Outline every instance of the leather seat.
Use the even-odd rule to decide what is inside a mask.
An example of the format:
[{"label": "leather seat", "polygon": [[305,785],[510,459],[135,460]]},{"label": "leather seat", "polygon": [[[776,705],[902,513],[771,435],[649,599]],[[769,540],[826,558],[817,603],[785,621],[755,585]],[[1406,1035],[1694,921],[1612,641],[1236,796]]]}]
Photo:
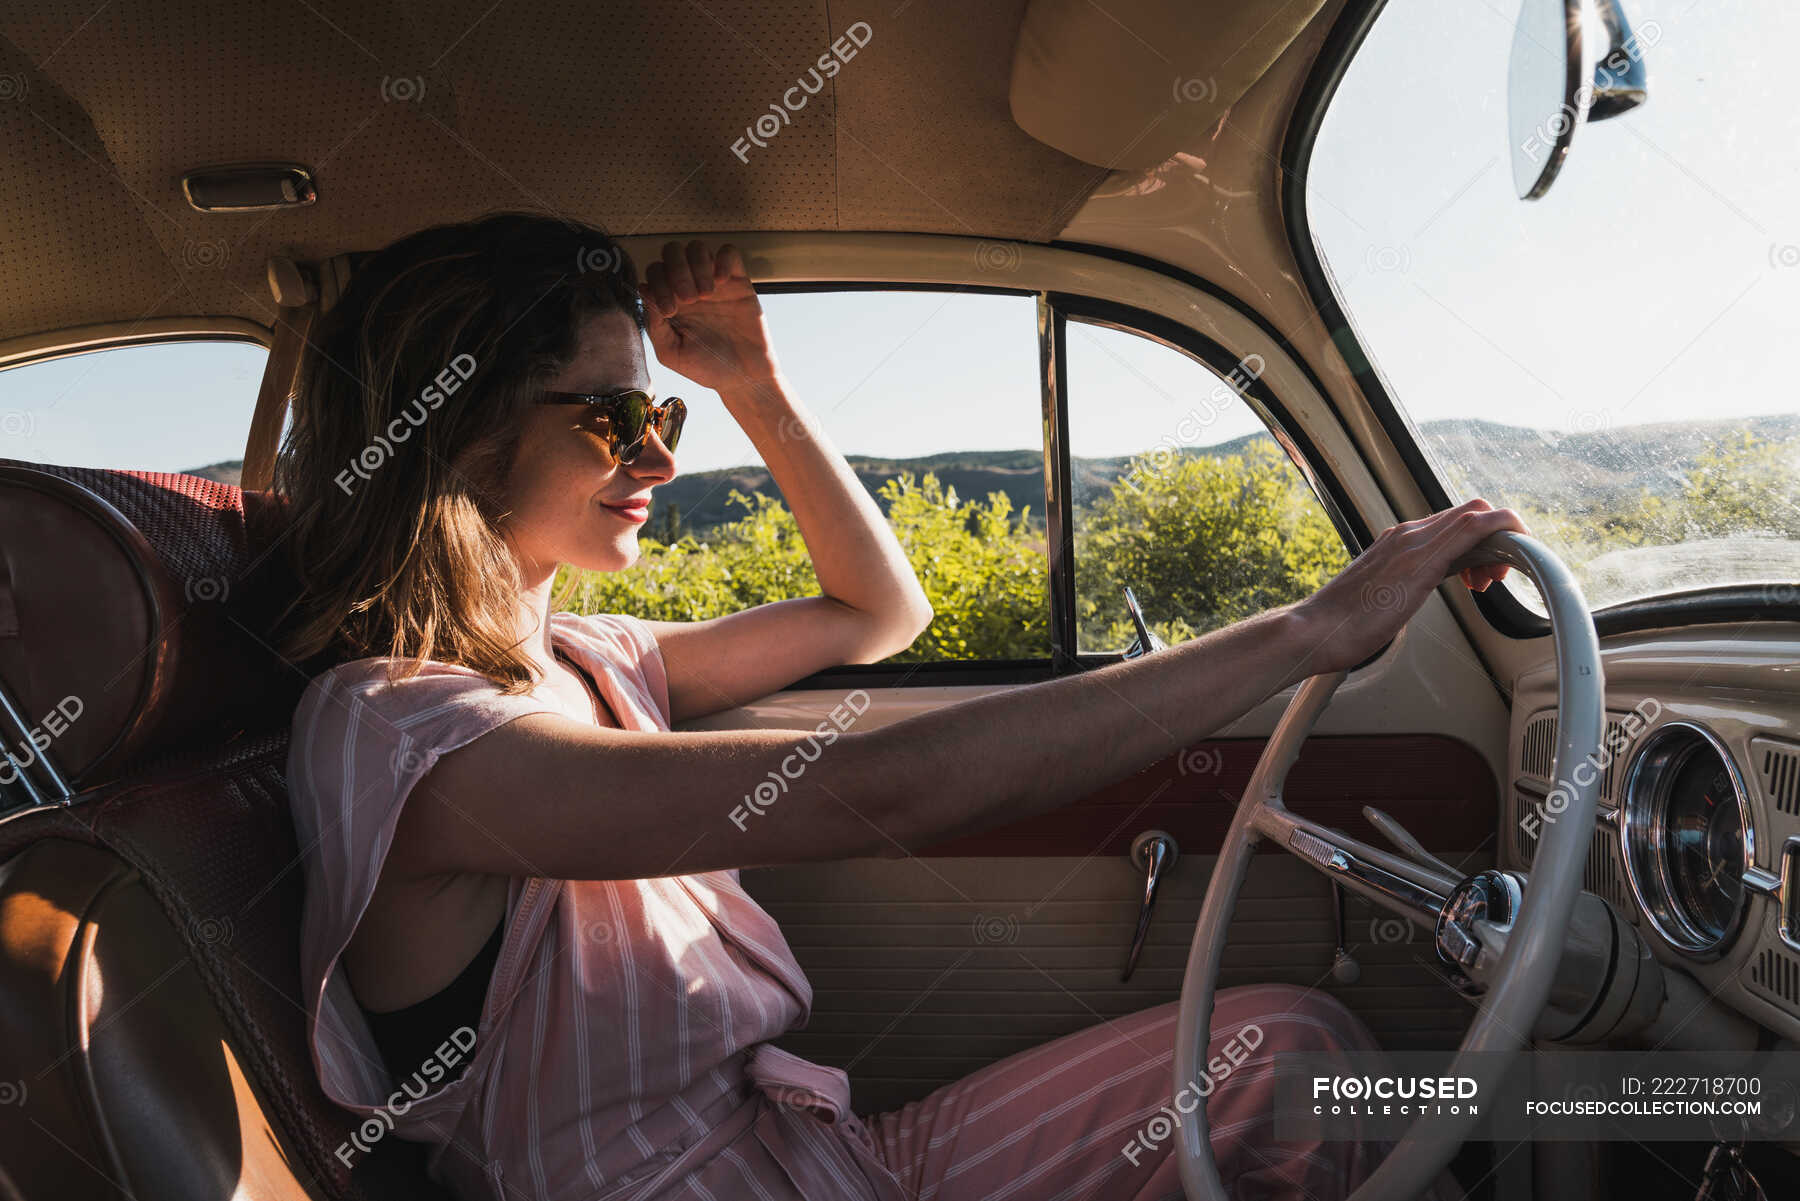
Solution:
[{"label": "leather seat", "polygon": [[291,709],[319,663],[289,664],[267,644],[273,617],[294,583],[283,575],[279,514],[268,497],[189,476],[38,466],[0,459],[0,686],[45,745],[35,754],[16,728],[0,729],[0,742],[19,760],[51,760],[75,795],[63,804],[42,761],[6,773],[34,779],[44,803],[22,804],[20,784],[0,806],[0,1201],[443,1198],[423,1174],[424,1148],[388,1137],[366,1154],[338,1158],[354,1125],[317,1087],[298,995],[298,927],[303,883],[282,777]]}]

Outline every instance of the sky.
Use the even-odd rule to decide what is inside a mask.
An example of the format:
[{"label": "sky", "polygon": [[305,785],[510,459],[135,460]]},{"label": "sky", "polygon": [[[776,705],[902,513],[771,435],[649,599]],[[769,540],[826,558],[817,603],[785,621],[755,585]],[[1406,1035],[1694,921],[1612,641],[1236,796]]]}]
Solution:
[{"label": "sky", "polygon": [[1800,112],[1788,83],[1793,45],[1800,44],[1800,6],[1761,0],[1623,0],[1648,74],[1648,101],[1635,111],[1576,130],[1570,153],[1547,197],[1522,203],[1512,188],[1506,85],[1516,3],[1511,0],[1390,0],[1328,109],[1309,172],[1308,215],[1361,341],[1414,421],[1466,415],[1555,430],[1593,430],[1647,422],[1797,412],[1800,402],[1785,355],[1800,325]]},{"label": "sky", "polygon": [[[844,453],[906,458],[953,450],[1042,450],[1034,299],[1029,296],[916,291],[859,291],[824,294],[777,293],[763,298],[778,354],[800,397]],[[251,345],[187,343],[96,353],[0,373],[0,437],[5,453],[38,461],[177,471],[240,457],[265,352]],[[1073,324],[1069,335],[1072,448],[1080,456],[1115,456],[1148,449],[1216,388],[1216,376],[1181,353],[1118,331]],[[761,461],[715,394],[659,366],[651,355],[651,377],[659,396],[681,395],[691,408],[676,462],[681,471],[700,471]],[[1258,429],[1245,408],[1200,427],[1190,441],[1198,446]]]}]

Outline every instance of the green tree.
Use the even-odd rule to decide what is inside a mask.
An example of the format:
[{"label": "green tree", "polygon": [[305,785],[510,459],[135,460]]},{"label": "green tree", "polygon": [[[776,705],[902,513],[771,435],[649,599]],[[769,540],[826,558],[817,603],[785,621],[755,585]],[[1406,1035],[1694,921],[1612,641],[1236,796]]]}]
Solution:
[{"label": "green tree", "polygon": [[621,612],[653,620],[692,621],[703,620],[771,601],[819,594],[818,584],[807,551],[791,513],[774,497],[733,490],[730,501],[747,509],[744,516],[715,528],[704,543],[689,533],[670,544],[642,538],[640,563],[623,572],[572,572],[565,568],[556,585],[565,607],[578,612]]},{"label": "green tree", "polygon": [[1556,513],[1524,501],[1511,503],[1535,536],[1554,548],[1574,570],[1609,552],[1681,541],[1681,535],[1670,528],[1680,512],[1663,498],[1644,489],[1630,496],[1599,501],[1582,508]]},{"label": "green tree", "polygon": [[1739,431],[1736,437],[1722,440],[1699,455],[1689,474],[1683,494],[1682,516],[1687,526],[1685,537],[1702,538],[1758,533],[1791,539],[1800,538],[1800,496],[1793,448],[1757,436],[1747,431]]},{"label": "green tree", "polygon": [[[1014,514],[1009,498],[996,491],[985,502],[961,500],[930,473],[921,482],[908,472],[884,484],[879,494],[893,528],[933,606],[936,616],[928,629],[896,662],[1043,656],[1048,653],[1048,586],[1043,539],[1029,528],[1029,510]],[[730,501],[747,509],[746,515],[712,529],[704,542],[690,533],[669,544],[643,537],[639,564],[624,572],[565,572],[556,583],[565,607],[578,612],[622,612],[654,620],[698,621],[775,600],[818,595],[821,590],[793,514],[773,496],[734,491]]]},{"label": "green tree", "polygon": [[879,493],[890,522],[935,612],[931,625],[898,660],[927,662],[946,659],[1046,657],[1049,653],[1048,567],[1043,537],[1030,528],[1029,508],[1014,513],[1011,500],[1002,492],[991,492],[985,502],[959,500],[954,488],[945,488],[932,473],[917,483],[910,472],[884,483]]},{"label": "green tree", "polygon": [[665,544],[678,541],[686,531],[683,525],[679,503],[672,501],[668,501],[657,506],[653,512],[650,522],[646,524],[640,535]]},{"label": "green tree", "polygon": [[1740,431],[1701,450],[1686,467],[1679,490],[1662,497],[1645,489],[1623,497],[1611,497],[1571,511],[1552,512],[1526,502],[1513,504],[1531,529],[1603,596],[1611,589],[1637,587],[1643,580],[1632,576],[1617,577],[1618,563],[1609,568],[1597,564],[1610,554],[1642,548],[1675,546],[1686,542],[1758,535],[1800,541],[1800,497],[1792,447]]},{"label": "green tree", "polygon": [[[1173,643],[1310,594],[1348,562],[1342,541],[1285,457],[1270,445],[1254,445],[1239,456],[1140,456],[1109,493],[1076,516],[1077,608],[1084,650],[1117,650],[1131,640],[1120,591],[1131,584],[1160,635]],[[967,502],[933,475],[902,474],[883,485],[877,497],[934,610],[934,622],[896,662],[1044,657],[1049,651],[1048,565],[1043,535],[1003,492]],[[623,573],[576,572],[559,580],[566,606],[580,612],[623,612],[655,620],[700,620],[775,600],[819,594],[818,580],[792,514],[771,495],[732,493],[744,515],[708,531],[704,540],[689,532],[668,543],[643,536],[641,562]]]},{"label": "green tree", "polygon": [[1286,457],[1268,442],[1253,442],[1239,455],[1145,453],[1133,460],[1115,486],[1076,519],[1077,619],[1083,650],[1119,650],[1130,642],[1134,633],[1123,604],[1123,587],[1131,586],[1154,630],[1171,644],[1309,595],[1349,563],[1344,543]]}]

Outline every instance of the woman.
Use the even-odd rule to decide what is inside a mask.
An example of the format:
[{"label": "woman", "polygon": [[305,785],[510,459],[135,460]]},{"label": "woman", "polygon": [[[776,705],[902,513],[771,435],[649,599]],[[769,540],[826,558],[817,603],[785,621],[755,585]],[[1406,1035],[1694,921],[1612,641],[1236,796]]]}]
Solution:
[{"label": "woman", "polygon": [[[308,876],[301,965],[315,1062],[328,1096],[367,1119],[338,1156],[350,1166],[388,1129],[433,1144],[432,1171],[461,1198],[1178,1198],[1173,1142],[1140,1136],[1167,1102],[1175,1007],[1165,1006],[1015,1056],[897,1112],[858,1119],[843,1072],[807,1063],[769,1044],[805,1020],[812,993],[773,921],[737,885],[739,867],[896,853],[1061,805],[1193,742],[1308,674],[1351,666],[1382,646],[1476,541],[1519,520],[1478,502],[1390,530],[1315,597],[1162,653],[838,736],[776,803],[747,820],[730,814],[806,731],[669,732],[671,723],[744,704],[833,664],[876,661],[904,649],[932,619],[929,605],[878,510],[786,384],[738,251],[670,243],[643,278],[600,232],[545,217],[503,215],[406,237],[362,264],[313,345],[276,478],[295,518],[290,542],[307,589],[294,606],[290,650],[348,660],[315,679],[296,714],[288,775]],[[631,566],[654,487],[672,478],[682,413],[676,404],[647,411],[643,329],[662,364],[715,391],[769,466],[810,548],[822,593],[691,624],[550,612],[557,565],[613,571]],[[1368,1173],[1373,1151],[1357,1143],[1276,1144],[1269,1129],[1267,1063],[1275,1051],[1374,1047],[1360,1023],[1323,994],[1272,986],[1222,992],[1211,1033],[1255,1053],[1213,1091],[1208,1111],[1222,1175],[1240,1197],[1335,1197]],[[1366,608],[1373,587],[1408,604]],[[1474,588],[1500,577],[1492,567],[1463,577]]]}]

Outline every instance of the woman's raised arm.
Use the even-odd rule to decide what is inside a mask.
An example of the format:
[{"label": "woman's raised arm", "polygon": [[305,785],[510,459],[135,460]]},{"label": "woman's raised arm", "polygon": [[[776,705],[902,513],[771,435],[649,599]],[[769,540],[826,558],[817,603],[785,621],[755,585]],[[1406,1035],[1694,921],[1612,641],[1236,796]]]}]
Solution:
[{"label": "woman's raised arm", "polygon": [[728,244],[715,253],[699,241],[665,244],[662,259],[648,266],[642,290],[650,339],[662,364],[716,391],[730,415],[747,434],[791,509],[819,580],[821,595],[769,603],[700,622],[651,622],[664,654],[674,721],[735,707],[825,668],[847,663],[873,662],[906,648],[932,619],[931,607],[899,543],[871,497],[791,388],[776,361],[759,299],[749,279],[741,253]]}]

